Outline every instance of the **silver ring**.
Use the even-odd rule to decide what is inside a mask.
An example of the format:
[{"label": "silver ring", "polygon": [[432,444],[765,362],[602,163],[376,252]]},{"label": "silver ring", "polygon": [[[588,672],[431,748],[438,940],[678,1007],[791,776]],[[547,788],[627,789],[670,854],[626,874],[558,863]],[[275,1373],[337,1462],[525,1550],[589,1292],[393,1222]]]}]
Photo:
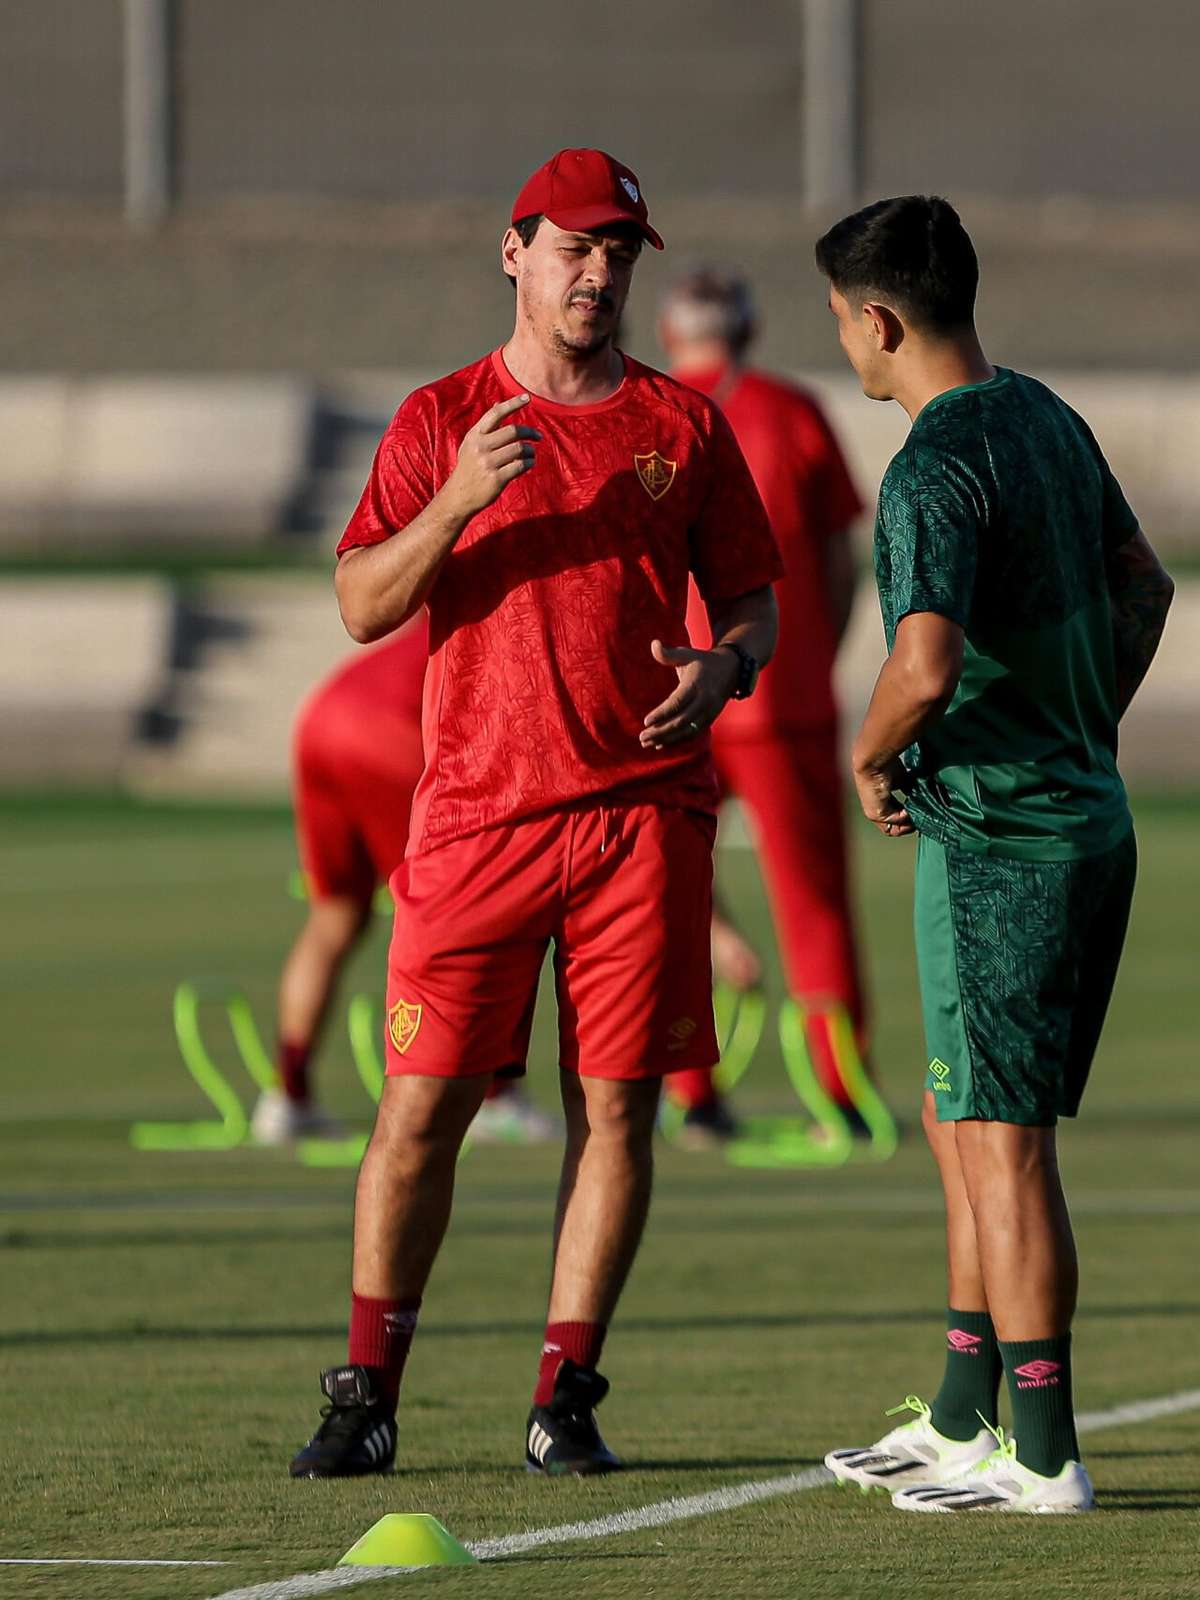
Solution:
[{"label": "silver ring", "polygon": [[690,720],[688,726],[693,734],[698,733],[701,729],[701,724],[694,720]]}]

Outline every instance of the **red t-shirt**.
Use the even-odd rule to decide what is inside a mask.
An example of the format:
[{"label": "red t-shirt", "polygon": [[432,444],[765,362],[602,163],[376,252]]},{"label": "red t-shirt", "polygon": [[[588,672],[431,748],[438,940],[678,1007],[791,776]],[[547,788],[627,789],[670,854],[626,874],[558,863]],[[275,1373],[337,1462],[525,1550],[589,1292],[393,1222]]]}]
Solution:
[{"label": "red t-shirt", "polygon": [[[650,642],[685,643],[688,574],[710,601],[728,600],[774,581],[783,571],[762,505],[729,427],[710,400],[626,356],[624,381],[611,398],[573,407],[535,397],[516,420],[541,430],[536,465],[468,524],[429,593],[430,661],[425,683],[423,725],[427,765],[415,798],[409,850],[412,855],[481,829],[603,795],[606,800],[712,809],[717,795],[707,738],[655,752],[638,745],[644,718],[678,683],[674,670],[654,663]],[[380,542],[406,526],[424,509],[452,472],[461,438],[493,404],[523,392],[497,352],[408,396],[385,433],[366,488],[337,551]]]},{"label": "red t-shirt", "polygon": [[[781,622],[777,650],[749,701],[731,702],[720,716],[719,733],[723,737],[759,737],[770,732],[828,724],[836,715],[832,676],[837,643],[827,603],[824,564],[826,542],[846,530],[863,508],[836,439],[815,398],[790,383],[752,369],[734,373],[729,368],[689,374],[688,383],[716,400],[733,429],[768,513],[788,574],[776,590]],[[692,590],[688,614],[689,632],[698,643],[707,644],[711,638],[702,598]]]},{"label": "red t-shirt", "polygon": [[405,775],[412,771],[415,749],[418,771],[422,690],[428,652],[428,622],[423,612],[383,642],[355,652],[340,663],[308,694],[298,713],[294,730],[297,750],[308,767],[319,767],[344,779],[350,774],[360,774],[365,788],[377,779],[393,779],[398,772]]}]

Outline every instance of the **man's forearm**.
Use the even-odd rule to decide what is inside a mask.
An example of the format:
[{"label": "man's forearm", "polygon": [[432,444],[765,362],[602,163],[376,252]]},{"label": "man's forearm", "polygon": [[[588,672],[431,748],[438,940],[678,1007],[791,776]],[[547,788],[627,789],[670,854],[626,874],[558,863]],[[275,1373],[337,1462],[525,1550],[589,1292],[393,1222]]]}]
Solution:
[{"label": "man's forearm", "polygon": [[348,632],[358,643],[372,642],[399,627],[420,609],[443,564],[470,519],[443,489],[408,526],[380,543],[346,552],[339,564],[335,581],[340,611]]},{"label": "man's forearm", "polygon": [[885,770],[941,716],[953,695],[953,687],[922,680],[892,656],[884,663],[853,749],[852,764],[856,772]]},{"label": "man's forearm", "polygon": [[766,665],[773,655],[778,635],[778,611],[772,586],[766,586],[741,596],[710,617],[712,628],[712,647],[735,644],[752,656],[760,666]]},{"label": "man's forearm", "polygon": [[1144,679],[1157,652],[1174,592],[1174,583],[1156,561],[1141,564],[1129,571],[1125,587],[1110,597],[1118,717],[1124,715]]}]

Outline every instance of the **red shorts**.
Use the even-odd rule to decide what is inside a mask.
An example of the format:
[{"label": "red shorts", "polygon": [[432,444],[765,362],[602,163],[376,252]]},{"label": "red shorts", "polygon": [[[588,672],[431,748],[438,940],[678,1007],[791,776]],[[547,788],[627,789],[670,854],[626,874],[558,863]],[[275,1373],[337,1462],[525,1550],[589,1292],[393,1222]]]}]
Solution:
[{"label": "red shorts", "polygon": [[338,761],[312,737],[297,742],[294,770],[294,803],[300,859],[312,898],[345,897],[368,902],[377,884],[387,882],[404,857],[413,794],[423,766],[418,728],[404,744],[394,740],[389,748],[387,765],[367,771],[346,760]]},{"label": "red shorts", "polygon": [[718,1057],[711,1004],[710,930],[714,820],[703,814],[644,805],[592,805],[483,831],[405,861],[390,882],[396,909],[388,975],[386,1043],[388,1073],[456,1077],[524,1070],[541,966],[553,940],[560,1041],[560,1067],[587,1076],[612,1079],[654,1078],[678,1069],[713,1065]]}]

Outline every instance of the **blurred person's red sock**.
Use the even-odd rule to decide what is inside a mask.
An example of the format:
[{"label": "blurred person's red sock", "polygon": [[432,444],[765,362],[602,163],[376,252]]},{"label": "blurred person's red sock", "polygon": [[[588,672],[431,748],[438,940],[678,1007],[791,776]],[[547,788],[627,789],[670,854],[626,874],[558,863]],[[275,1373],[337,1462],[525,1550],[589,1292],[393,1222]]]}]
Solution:
[{"label": "blurred person's red sock", "polygon": [[276,1064],[283,1092],[289,1101],[306,1104],[310,1097],[309,1066],[311,1047],[307,1044],[292,1043],[281,1040],[278,1046]]},{"label": "blurred person's red sock", "polygon": [[714,1084],[712,1068],[695,1068],[680,1071],[666,1076],[666,1087],[671,1098],[687,1110],[697,1109],[713,1105],[720,1097]]}]

